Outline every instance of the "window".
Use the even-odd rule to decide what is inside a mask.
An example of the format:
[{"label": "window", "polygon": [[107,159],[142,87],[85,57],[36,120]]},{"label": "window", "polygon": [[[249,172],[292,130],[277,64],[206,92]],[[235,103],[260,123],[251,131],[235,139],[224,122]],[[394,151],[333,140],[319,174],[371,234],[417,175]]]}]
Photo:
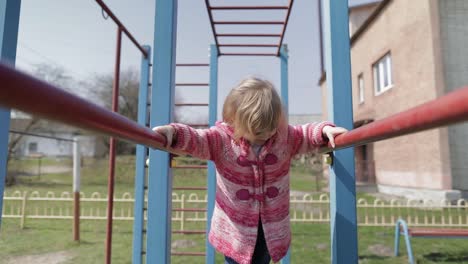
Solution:
[{"label": "window", "polygon": [[32,142],[28,144],[28,152],[31,153],[37,153],[38,149],[38,145],[37,142]]},{"label": "window", "polygon": [[358,77],[358,93],[359,103],[364,103],[364,83],[363,74],[360,74]]},{"label": "window", "polygon": [[375,94],[377,95],[391,88],[392,88],[393,84],[392,77],[392,70],[391,55],[392,54],[388,53],[373,65],[374,81],[374,86]]}]

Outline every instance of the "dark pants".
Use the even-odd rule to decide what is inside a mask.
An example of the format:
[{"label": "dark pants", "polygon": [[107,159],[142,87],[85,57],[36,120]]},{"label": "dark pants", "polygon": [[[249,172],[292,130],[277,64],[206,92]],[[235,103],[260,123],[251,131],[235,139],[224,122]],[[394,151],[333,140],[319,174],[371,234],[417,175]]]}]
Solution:
[{"label": "dark pants", "polygon": [[[252,264],[269,264],[271,259],[268,250],[266,243],[264,234],[261,222],[259,224],[257,239],[252,259]],[[225,259],[225,264],[238,264],[236,261],[231,258],[226,256]]]}]

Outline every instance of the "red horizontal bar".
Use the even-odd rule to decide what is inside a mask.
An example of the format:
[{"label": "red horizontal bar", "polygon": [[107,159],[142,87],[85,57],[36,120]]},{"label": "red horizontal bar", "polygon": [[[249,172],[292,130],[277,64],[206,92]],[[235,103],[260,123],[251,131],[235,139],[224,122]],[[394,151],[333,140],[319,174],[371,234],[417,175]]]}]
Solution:
[{"label": "red horizontal bar", "polygon": [[173,187],[173,190],[200,190],[204,191],[202,190],[207,190],[207,187]]},{"label": "red horizontal bar", "polygon": [[177,64],[176,65],[176,66],[183,67],[191,67],[189,66],[196,67],[205,66],[209,66],[209,64],[207,63],[179,63]]},{"label": "red horizontal bar", "polygon": [[172,255],[179,256],[204,256],[207,255],[203,252],[171,252]]},{"label": "red horizontal bar", "polygon": [[205,103],[176,103],[175,106],[209,106],[209,104]]},{"label": "red horizontal bar", "polygon": [[284,10],[288,9],[288,6],[211,6],[210,9],[215,10],[279,10],[283,9]]},{"label": "red horizontal bar", "polygon": [[253,34],[249,34],[233,33],[223,33],[219,34],[216,34],[217,37],[281,37],[281,34],[263,34],[261,33],[257,34],[251,33]]},{"label": "red horizontal bar", "polygon": [[279,47],[279,45],[277,44],[219,44],[220,47]]},{"label": "red horizontal bar", "polygon": [[213,21],[213,24],[226,25],[282,25],[285,23],[282,21]]},{"label": "red horizontal bar", "polygon": [[177,83],[174,85],[179,86],[209,86],[209,83]]},{"label": "red horizontal bar", "polygon": [[[352,146],[357,146],[372,142],[378,141],[430,129],[454,124],[466,121],[468,121],[468,87],[464,87],[456,90],[432,101],[420,105],[403,112],[391,116],[368,124],[350,131],[344,134],[340,135],[335,139],[336,149],[340,149]],[[324,148],[319,151],[322,153],[331,151],[331,148]]]},{"label": "red horizontal bar", "polygon": [[202,230],[198,231],[187,231],[175,230],[171,232],[174,234],[185,234],[189,235],[196,234],[206,234],[206,231]]},{"label": "red horizontal bar", "polygon": [[220,57],[221,55],[228,56],[277,56],[276,53],[220,53]]},{"label": "red horizontal bar", "polygon": [[0,64],[0,81],[1,85],[0,94],[0,105],[7,108],[13,108],[31,114],[45,118],[55,120],[70,125],[94,131],[121,139],[159,149],[165,150],[166,138],[141,125],[125,117],[69,93],[52,85],[2,64]]},{"label": "red horizontal bar", "polygon": [[177,212],[206,212],[207,210],[208,209],[189,208],[176,208],[172,209],[172,211]]}]

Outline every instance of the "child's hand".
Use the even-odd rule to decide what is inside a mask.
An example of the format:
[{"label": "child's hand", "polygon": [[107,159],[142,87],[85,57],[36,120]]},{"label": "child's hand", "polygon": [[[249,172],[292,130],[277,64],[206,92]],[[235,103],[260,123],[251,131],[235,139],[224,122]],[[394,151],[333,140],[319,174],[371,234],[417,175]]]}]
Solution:
[{"label": "child's hand", "polygon": [[153,128],[152,130],[164,136],[165,136],[167,142],[165,147],[168,148],[172,145],[173,138],[175,133],[175,128],[169,125],[165,125],[163,126],[158,126]]},{"label": "child's hand", "polygon": [[322,128],[322,134],[328,138],[332,147],[334,148],[335,146],[334,138],[339,135],[348,131],[347,129],[340,127],[336,127],[328,126],[328,125]]}]

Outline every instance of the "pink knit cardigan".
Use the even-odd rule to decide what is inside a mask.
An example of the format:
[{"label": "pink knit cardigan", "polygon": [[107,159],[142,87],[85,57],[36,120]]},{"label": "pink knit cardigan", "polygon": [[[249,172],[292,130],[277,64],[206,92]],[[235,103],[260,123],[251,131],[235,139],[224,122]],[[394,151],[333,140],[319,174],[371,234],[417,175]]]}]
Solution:
[{"label": "pink knit cardigan", "polygon": [[259,219],[261,219],[268,249],[273,261],[277,262],[287,254],[291,239],[289,209],[289,176],[290,162],[294,155],[312,151],[326,143],[322,135],[322,130],[325,125],[333,125],[329,122],[325,122],[280,128],[277,133],[266,142],[257,157],[248,142],[242,138],[237,141],[233,139],[233,129],[225,123],[219,122],[214,126],[208,129],[194,129],[186,125],[176,123],[172,124],[176,131],[175,141],[171,147],[176,151],[186,153],[197,158],[211,160],[215,163],[217,174],[217,180],[215,204],[209,236],[209,240],[216,250],[242,264],[250,264],[256,243]]}]

